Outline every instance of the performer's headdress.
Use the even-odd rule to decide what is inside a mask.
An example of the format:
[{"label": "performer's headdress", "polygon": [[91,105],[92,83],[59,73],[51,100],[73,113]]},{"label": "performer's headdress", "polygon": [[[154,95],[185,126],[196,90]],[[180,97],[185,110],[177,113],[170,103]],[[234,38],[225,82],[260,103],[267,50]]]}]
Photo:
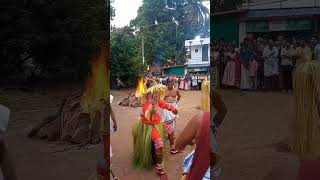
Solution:
[{"label": "performer's headdress", "polygon": [[[308,153],[309,149],[314,149],[314,146],[319,146],[319,142],[314,142],[313,136],[319,132],[320,117],[320,64],[314,61],[308,61],[298,66],[294,72],[293,85],[294,94],[295,102],[295,116],[293,126],[293,135],[292,150],[302,156]],[[318,151],[316,155],[320,155]],[[314,151],[310,153],[315,153]]]},{"label": "performer's headdress", "polygon": [[146,89],[150,88],[150,85],[151,83],[155,85],[156,84],[158,84],[156,80],[150,78],[146,78],[144,83],[145,89]]},{"label": "performer's headdress", "polygon": [[[143,88],[145,89],[141,90],[141,93],[136,93],[136,96],[139,97],[147,97],[145,96],[151,93],[152,94],[158,93],[160,94],[160,98],[163,99],[165,97],[167,89],[167,87],[163,85],[156,82],[155,80],[151,79],[146,79],[144,83],[144,87]],[[150,84],[152,84],[151,88],[150,85]]]},{"label": "performer's headdress", "polygon": [[201,110],[203,111],[210,112],[210,82],[206,77],[202,83],[201,87],[202,93],[201,106]]},{"label": "performer's headdress", "polygon": [[158,93],[160,94],[160,98],[163,99],[165,97],[167,89],[167,87],[161,84],[157,84],[147,89],[144,94],[146,95],[149,94],[153,94]]}]

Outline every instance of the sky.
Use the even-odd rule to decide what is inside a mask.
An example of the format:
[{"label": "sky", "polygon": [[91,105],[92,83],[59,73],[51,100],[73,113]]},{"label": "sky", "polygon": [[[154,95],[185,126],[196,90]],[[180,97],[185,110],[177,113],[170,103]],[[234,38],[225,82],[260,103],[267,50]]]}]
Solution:
[{"label": "sky", "polygon": [[[113,0],[112,6],[116,9],[115,14],[116,12],[114,20],[111,23],[116,26],[115,27],[119,28],[129,25],[130,21],[136,17],[137,16],[137,12],[139,8],[142,4],[142,0]],[[210,6],[210,1],[207,1],[203,2],[204,5],[209,8]]]},{"label": "sky", "polygon": [[115,14],[116,12],[115,17],[112,23],[113,24],[118,28],[123,27],[127,25],[129,25],[130,21],[136,17],[137,16],[137,12],[139,8],[142,4],[142,0],[114,0],[114,3],[111,5],[116,9]]}]

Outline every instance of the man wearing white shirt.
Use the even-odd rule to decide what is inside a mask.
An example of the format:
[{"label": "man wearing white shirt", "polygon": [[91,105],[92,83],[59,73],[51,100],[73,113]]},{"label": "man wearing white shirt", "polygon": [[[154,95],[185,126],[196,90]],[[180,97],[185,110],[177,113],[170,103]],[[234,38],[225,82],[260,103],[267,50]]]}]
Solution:
[{"label": "man wearing white shirt", "polygon": [[289,42],[285,42],[285,45],[283,49],[282,47],[281,54],[282,61],[281,62],[281,66],[283,73],[283,78],[284,84],[283,89],[283,93],[287,91],[287,92],[291,91],[292,87],[292,79],[293,61],[294,51],[290,46]]},{"label": "man wearing white shirt", "polygon": [[277,80],[279,74],[278,65],[279,60],[278,55],[278,48],[273,45],[273,41],[271,40],[269,40],[269,45],[266,46],[263,51],[263,56],[265,60],[264,65],[264,70],[265,84],[265,88],[266,90],[270,90],[271,87],[274,88],[276,80]]}]

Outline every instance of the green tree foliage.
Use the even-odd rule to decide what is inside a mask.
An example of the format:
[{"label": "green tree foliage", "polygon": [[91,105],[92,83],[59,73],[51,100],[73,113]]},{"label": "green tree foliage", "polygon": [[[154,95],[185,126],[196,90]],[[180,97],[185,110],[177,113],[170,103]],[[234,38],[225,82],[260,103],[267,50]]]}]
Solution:
[{"label": "green tree foliage", "polygon": [[20,56],[24,53],[28,53],[35,61],[41,65],[44,70],[52,71],[51,75],[61,75],[64,79],[68,77],[79,77],[85,75],[88,68],[88,63],[97,51],[109,38],[108,28],[109,4],[107,0],[36,0],[38,1],[28,0],[21,1],[15,0],[2,0],[1,4],[0,19],[1,28],[0,31],[0,44],[1,48],[0,55],[1,60],[0,71],[2,74],[7,76],[21,73],[23,61]]},{"label": "green tree foliage", "polygon": [[143,70],[142,57],[137,48],[135,47],[139,46],[137,43],[136,38],[133,33],[133,30],[129,27],[125,27],[123,28],[115,29],[111,34],[110,42],[111,46],[111,81],[114,86],[117,82],[117,78],[123,82],[128,86],[135,86],[139,76],[143,74]]},{"label": "green tree foliage", "polygon": [[[155,64],[164,65],[170,60],[174,62],[174,64],[180,64],[184,63],[184,57],[185,53],[184,48],[184,41],[188,39],[193,39],[196,35],[209,36],[209,10],[203,5],[201,0],[144,0],[142,5],[139,9],[137,18],[131,22],[131,26],[138,31],[138,39],[140,40],[144,39],[145,45],[145,57],[148,64]],[[178,21],[178,24],[174,23]]]}]

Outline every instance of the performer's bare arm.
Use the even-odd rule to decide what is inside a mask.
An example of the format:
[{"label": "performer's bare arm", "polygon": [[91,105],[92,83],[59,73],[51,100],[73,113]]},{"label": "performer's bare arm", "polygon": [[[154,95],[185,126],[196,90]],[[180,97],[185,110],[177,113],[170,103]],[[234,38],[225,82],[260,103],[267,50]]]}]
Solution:
[{"label": "performer's bare arm", "polygon": [[179,113],[178,112],[176,108],[162,100],[159,100],[158,102],[158,106],[164,109],[166,109],[173,112],[175,114]]},{"label": "performer's bare arm", "polygon": [[181,98],[181,94],[180,93],[177,89],[176,91],[177,97],[177,101],[179,102]]},{"label": "performer's bare arm", "polygon": [[110,105],[111,116],[112,122],[113,120],[113,130],[116,131],[117,131],[117,123],[116,119],[115,114],[111,106]]},{"label": "performer's bare arm", "polygon": [[227,110],[226,106],[221,97],[215,90],[211,90],[213,91],[212,95],[213,103],[214,110],[215,108],[217,112],[213,120],[216,125],[219,126],[223,121],[226,115],[227,111]]},{"label": "performer's bare arm", "polygon": [[176,141],[176,148],[180,151],[182,151],[188,145],[193,145],[195,141],[196,137],[198,133],[199,128],[201,124],[201,120],[203,115],[203,113],[199,113],[201,114],[196,115],[191,119],[178,137]]}]

